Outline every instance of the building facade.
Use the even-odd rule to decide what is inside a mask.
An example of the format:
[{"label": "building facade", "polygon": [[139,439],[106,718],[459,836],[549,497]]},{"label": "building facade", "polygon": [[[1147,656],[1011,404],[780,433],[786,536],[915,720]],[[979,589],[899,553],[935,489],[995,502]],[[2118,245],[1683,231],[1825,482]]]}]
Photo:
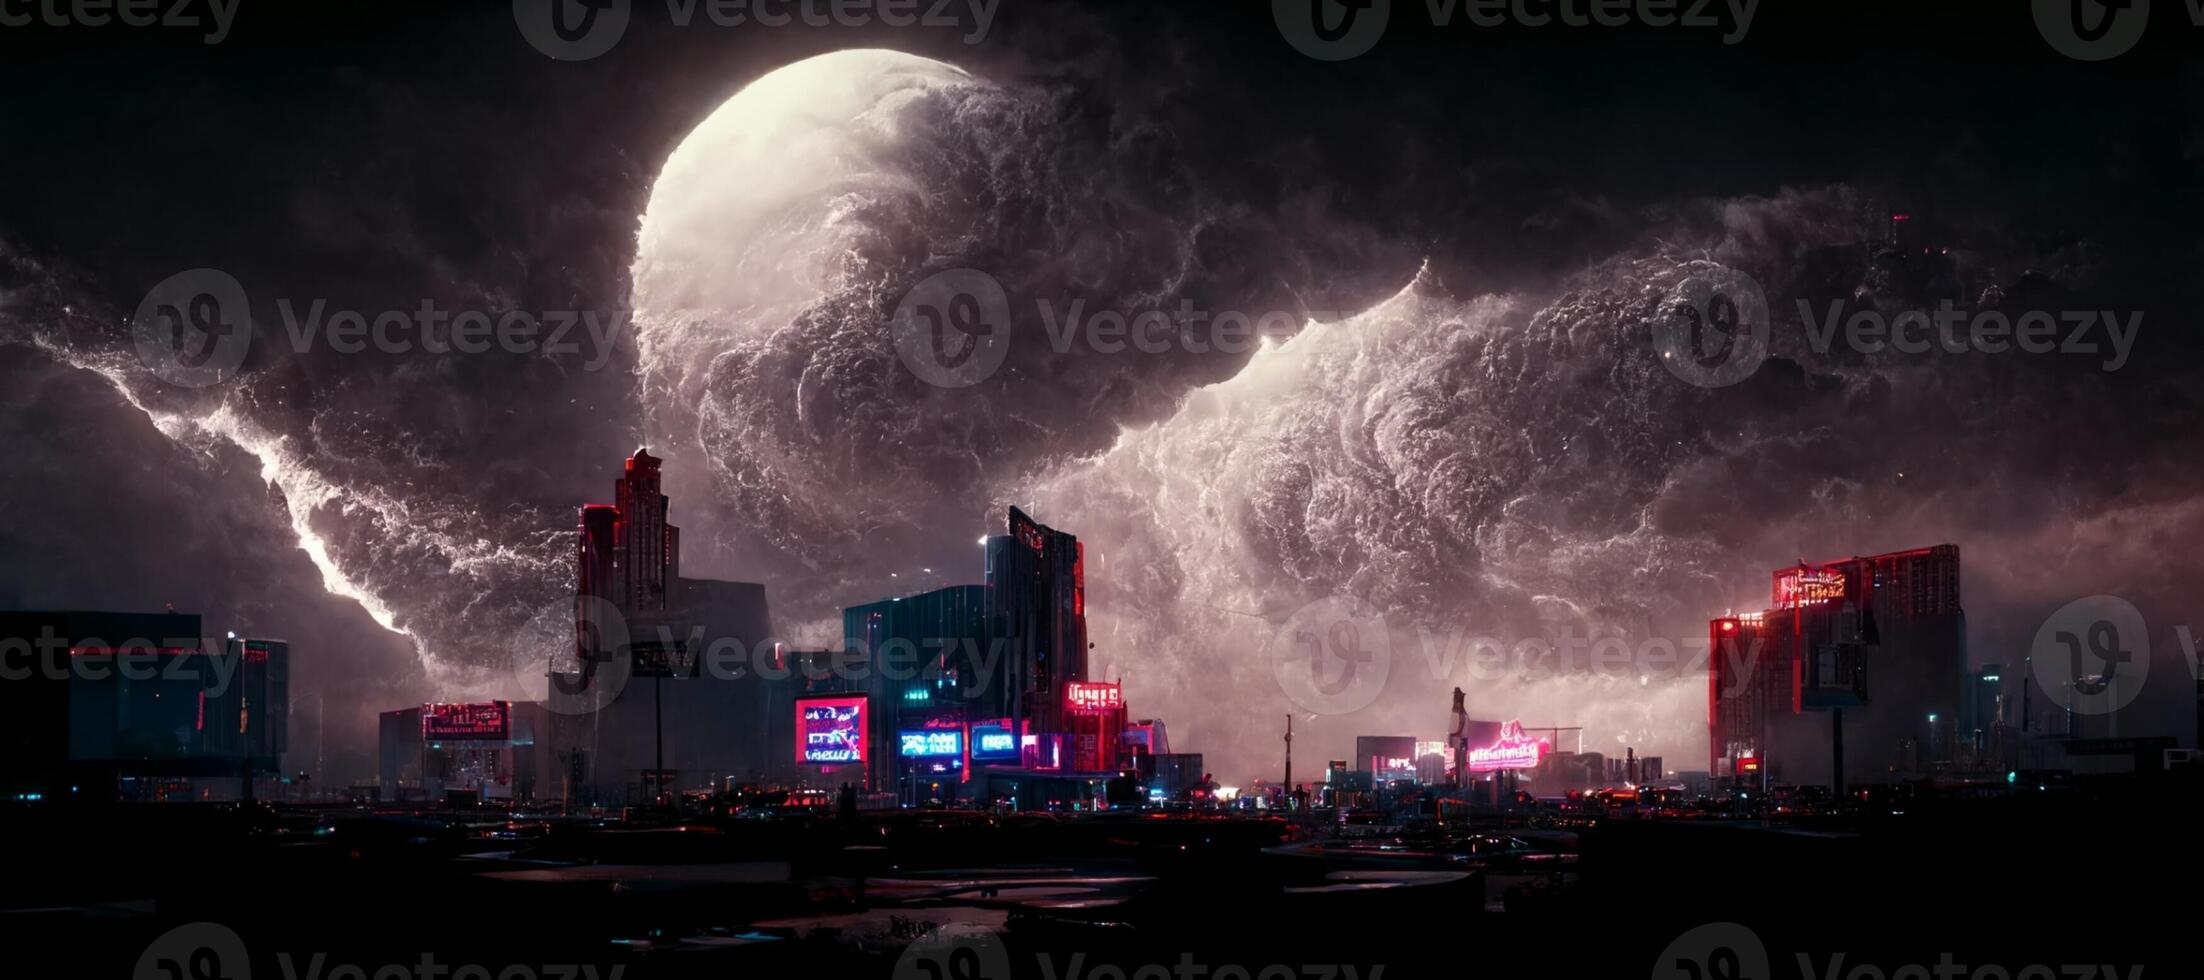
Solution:
[{"label": "building facade", "polygon": [[1952,767],[1961,743],[1958,733],[1966,692],[1965,618],[1960,600],[1959,548],[1947,545],[1819,564],[1805,563],[1774,571],[1769,609],[1710,620],[1709,695],[1709,763],[1714,776],[1742,782],[1831,783],[1841,754],[1846,783],[1882,782]]},{"label": "building facade", "polygon": [[772,681],[759,670],[775,654],[758,646],[771,638],[770,616],[762,584],[681,577],[679,529],[669,521],[670,500],[660,491],[662,461],[642,448],[625,460],[613,488],[615,503],[584,505],[576,528],[574,642],[570,659],[553,669],[546,727],[550,752],[539,792],[577,806],[643,804],[675,793],[720,790],[728,780],[764,780],[789,768],[770,755],[765,712],[771,707]]},{"label": "building facade", "polygon": [[1007,533],[986,540],[986,585],[998,622],[1011,640],[1008,714],[1022,719],[1037,733],[1067,732],[1065,684],[1088,679],[1088,645],[1085,609],[1083,549],[1075,536],[1041,525],[1015,507],[1009,509]]},{"label": "building facade", "polygon": [[27,674],[0,684],[0,748],[9,758],[0,790],[15,800],[228,801],[272,790],[288,740],[289,646],[278,640],[202,638],[200,617],[188,614],[56,611],[0,613],[0,642],[5,642],[11,667],[29,667]]}]

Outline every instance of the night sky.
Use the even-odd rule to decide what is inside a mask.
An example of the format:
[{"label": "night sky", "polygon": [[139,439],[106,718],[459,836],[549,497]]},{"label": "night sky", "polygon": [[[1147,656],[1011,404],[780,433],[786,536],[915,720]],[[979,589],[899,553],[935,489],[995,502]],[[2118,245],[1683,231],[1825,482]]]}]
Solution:
[{"label": "night sky", "polygon": [[[288,637],[330,781],[367,775],[374,712],[438,696],[506,691],[512,657],[558,639],[578,504],[607,499],[619,459],[644,442],[665,457],[686,572],[765,582],[779,631],[804,644],[831,640],[841,606],[981,575],[974,542],[1014,503],[1087,542],[1097,666],[1124,676],[1128,699],[1233,778],[1268,772],[1285,710],[1262,648],[1297,607],[1341,595],[1380,609],[1397,637],[1391,685],[1362,713],[1311,719],[1311,756],[1343,756],[1352,734],[1443,733],[1446,690],[1402,644],[1420,631],[1690,639],[1726,608],[1757,608],[1775,566],[1952,541],[1962,546],[1973,662],[2016,662],[2052,609],[2092,593],[2129,598],[2151,625],[2152,678],[2120,732],[2191,734],[2193,682],[2175,633],[2195,617],[2204,525],[2197,222],[2204,86],[2185,9],[2160,10],[2140,47],[2110,62],[2080,63],[2046,45],[2022,5],[1764,4],[1739,44],[1695,30],[1430,27],[1422,3],[1399,3],[1377,49],[1340,64],[1307,59],[1281,39],[1268,3],[1004,3],[982,43],[935,29],[675,26],[650,2],[604,57],[562,64],[527,44],[507,4],[246,3],[220,45],[187,30],[0,28],[0,439],[16,472],[0,489],[0,600],[31,608],[180,609],[219,631]],[[290,349],[277,300],[347,309],[627,310],[641,218],[667,156],[728,97],[776,67],[850,48],[887,48],[960,67],[979,82],[911,105],[873,176],[806,191],[851,208],[858,243],[802,301],[669,348],[623,329],[612,351],[437,356]],[[1320,321],[1333,342],[1290,371],[1246,353],[1099,354],[1024,343],[988,382],[954,391],[926,387],[897,366],[885,319],[914,282],[965,265],[1010,284],[1021,338],[1042,336],[1030,301],[1285,311]],[[2141,311],[2130,358],[1812,351],[1798,306],[1859,299],[1870,237],[1891,213],[2013,309]],[[1634,669],[1622,676],[1509,678],[1471,691],[1473,713],[1586,726],[1586,742],[1703,759],[1703,680]],[[200,390],[165,385],[133,358],[129,319],[152,284],[196,266],[228,271],[250,294],[256,339],[238,378]],[[1694,388],[1661,369],[1646,323],[1696,260],[1744,270],[1767,292],[1773,356],[1743,384]],[[729,187],[807,179],[769,153]],[[1932,302],[1894,283],[1866,303]],[[757,259],[757,241],[729,232],[728,254]]]}]

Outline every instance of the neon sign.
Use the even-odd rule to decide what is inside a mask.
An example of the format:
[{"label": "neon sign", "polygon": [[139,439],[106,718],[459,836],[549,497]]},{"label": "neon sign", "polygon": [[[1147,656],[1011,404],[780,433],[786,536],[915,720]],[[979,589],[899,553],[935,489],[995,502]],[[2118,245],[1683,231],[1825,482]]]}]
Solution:
[{"label": "neon sign", "polygon": [[1072,714],[1093,715],[1122,709],[1124,705],[1121,688],[1117,683],[1075,682],[1066,683],[1065,692],[1066,705]]},{"label": "neon sign", "polygon": [[1525,734],[1519,721],[1509,721],[1502,724],[1499,738],[1490,745],[1471,749],[1467,754],[1467,767],[1472,773],[1534,768],[1539,765],[1550,746],[1546,740],[1532,738]]},{"label": "neon sign", "polygon": [[861,697],[799,699],[796,703],[797,744],[797,761],[802,764],[825,765],[862,762],[865,758],[864,725],[865,698]]},{"label": "neon sign", "polygon": [[1019,743],[1009,718],[1003,720],[972,724],[970,732],[971,753],[973,760],[1016,760],[1019,755]]},{"label": "neon sign", "polygon": [[1819,603],[1843,598],[1846,593],[1845,575],[1839,570],[1802,566],[1775,572],[1773,582],[1773,600],[1776,607],[1786,608]]},{"label": "neon sign", "polygon": [[471,703],[428,703],[423,705],[421,720],[421,735],[431,739],[477,739],[494,740],[507,738],[510,730],[509,701],[490,701]]},{"label": "neon sign", "polygon": [[907,758],[961,758],[963,751],[963,732],[956,730],[920,730],[900,732],[900,755]]}]

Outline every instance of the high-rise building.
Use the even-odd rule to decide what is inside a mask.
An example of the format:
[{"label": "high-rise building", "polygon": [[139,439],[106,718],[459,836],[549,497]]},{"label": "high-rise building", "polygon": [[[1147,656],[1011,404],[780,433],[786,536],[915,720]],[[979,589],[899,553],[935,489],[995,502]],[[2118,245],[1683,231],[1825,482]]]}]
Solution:
[{"label": "high-rise building", "polygon": [[1953,760],[1955,728],[1965,692],[1965,625],[1959,590],[1958,546],[1941,546],[1819,564],[1807,563],[1774,571],[1771,609],[1710,620],[1709,714],[1711,770],[1719,778],[1748,778],[1800,783],[1830,783],[1839,744],[1831,726],[1840,720],[1846,782],[1886,781],[1900,775],[1947,767]]},{"label": "high-rise building", "polygon": [[[871,758],[898,762],[874,767],[871,775],[881,789],[899,778],[908,803],[956,795],[948,783],[963,781],[969,723],[1008,717],[1014,695],[1009,641],[1003,636],[985,586],[965,584],[844,608],[844,635],[868,666],[864,678],[806,684],[809,693],[865,694],[876,708],[868,738]],[[945,752],[946,738],[945,732],[955,732],[956,752]],[[918,794],[918,782],[938,784],[927,794]]]},{"label": "high-rise building", "polygon": [[1010,715],[1023,719],[1036,733],[1068,732],[1065,696],[1067,683],[1088,679],[1088,645],[1085,613],[1083,548],[1075,536],[1046,527],[1014,507],[1009,510],[1007,534],[986,538],[986,582],[991,605],[1010,641]]},{"label": "high-rise building", "polygon": [[679,530],[667,521],[669,502],[661,490],[661,460],[650,455],[646,449],[640,449],[624,462],[624,473],[616,485],[616,503],[620,524],[619,545],[628,598],[625,606],[632,616],[648,615],[668,608],[669,584],[678,578]]},{"label": "high-rise building", "polygon": [[786,771],[786,762],[769,755],[764,718],[774,681],[758,673],[771,652],[755,648],[772,633],[763,586],[680,576],[680,531],[668,521],[670,502],[661,491],[661,460],[640,449],[626,460],[614,488],[615,504],[588,504],[580,510],[575,557],[575,645],[572,664],[554,666],[559,692],[587,704],[601,697],[607,703],[587,711],[557,713],[548,720],[552,785],[542,791],[578,804],[631,802],[659,798],[663,793],[721,785],[728,778],[766,778]]}]

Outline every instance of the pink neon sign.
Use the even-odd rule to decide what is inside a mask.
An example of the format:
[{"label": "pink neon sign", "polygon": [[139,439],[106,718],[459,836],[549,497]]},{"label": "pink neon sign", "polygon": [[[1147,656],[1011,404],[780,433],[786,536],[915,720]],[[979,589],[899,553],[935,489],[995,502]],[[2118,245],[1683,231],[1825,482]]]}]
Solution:
[{"label": "pink neon sign", "polygon": [[1491,745],[1471,749],[1467,755],[1467,768],[1474,773],[1536,768],[1550,746],[1546,740],[1532,738],[1525,734],[1518,720],[1503,723],[1499,738]]}]

